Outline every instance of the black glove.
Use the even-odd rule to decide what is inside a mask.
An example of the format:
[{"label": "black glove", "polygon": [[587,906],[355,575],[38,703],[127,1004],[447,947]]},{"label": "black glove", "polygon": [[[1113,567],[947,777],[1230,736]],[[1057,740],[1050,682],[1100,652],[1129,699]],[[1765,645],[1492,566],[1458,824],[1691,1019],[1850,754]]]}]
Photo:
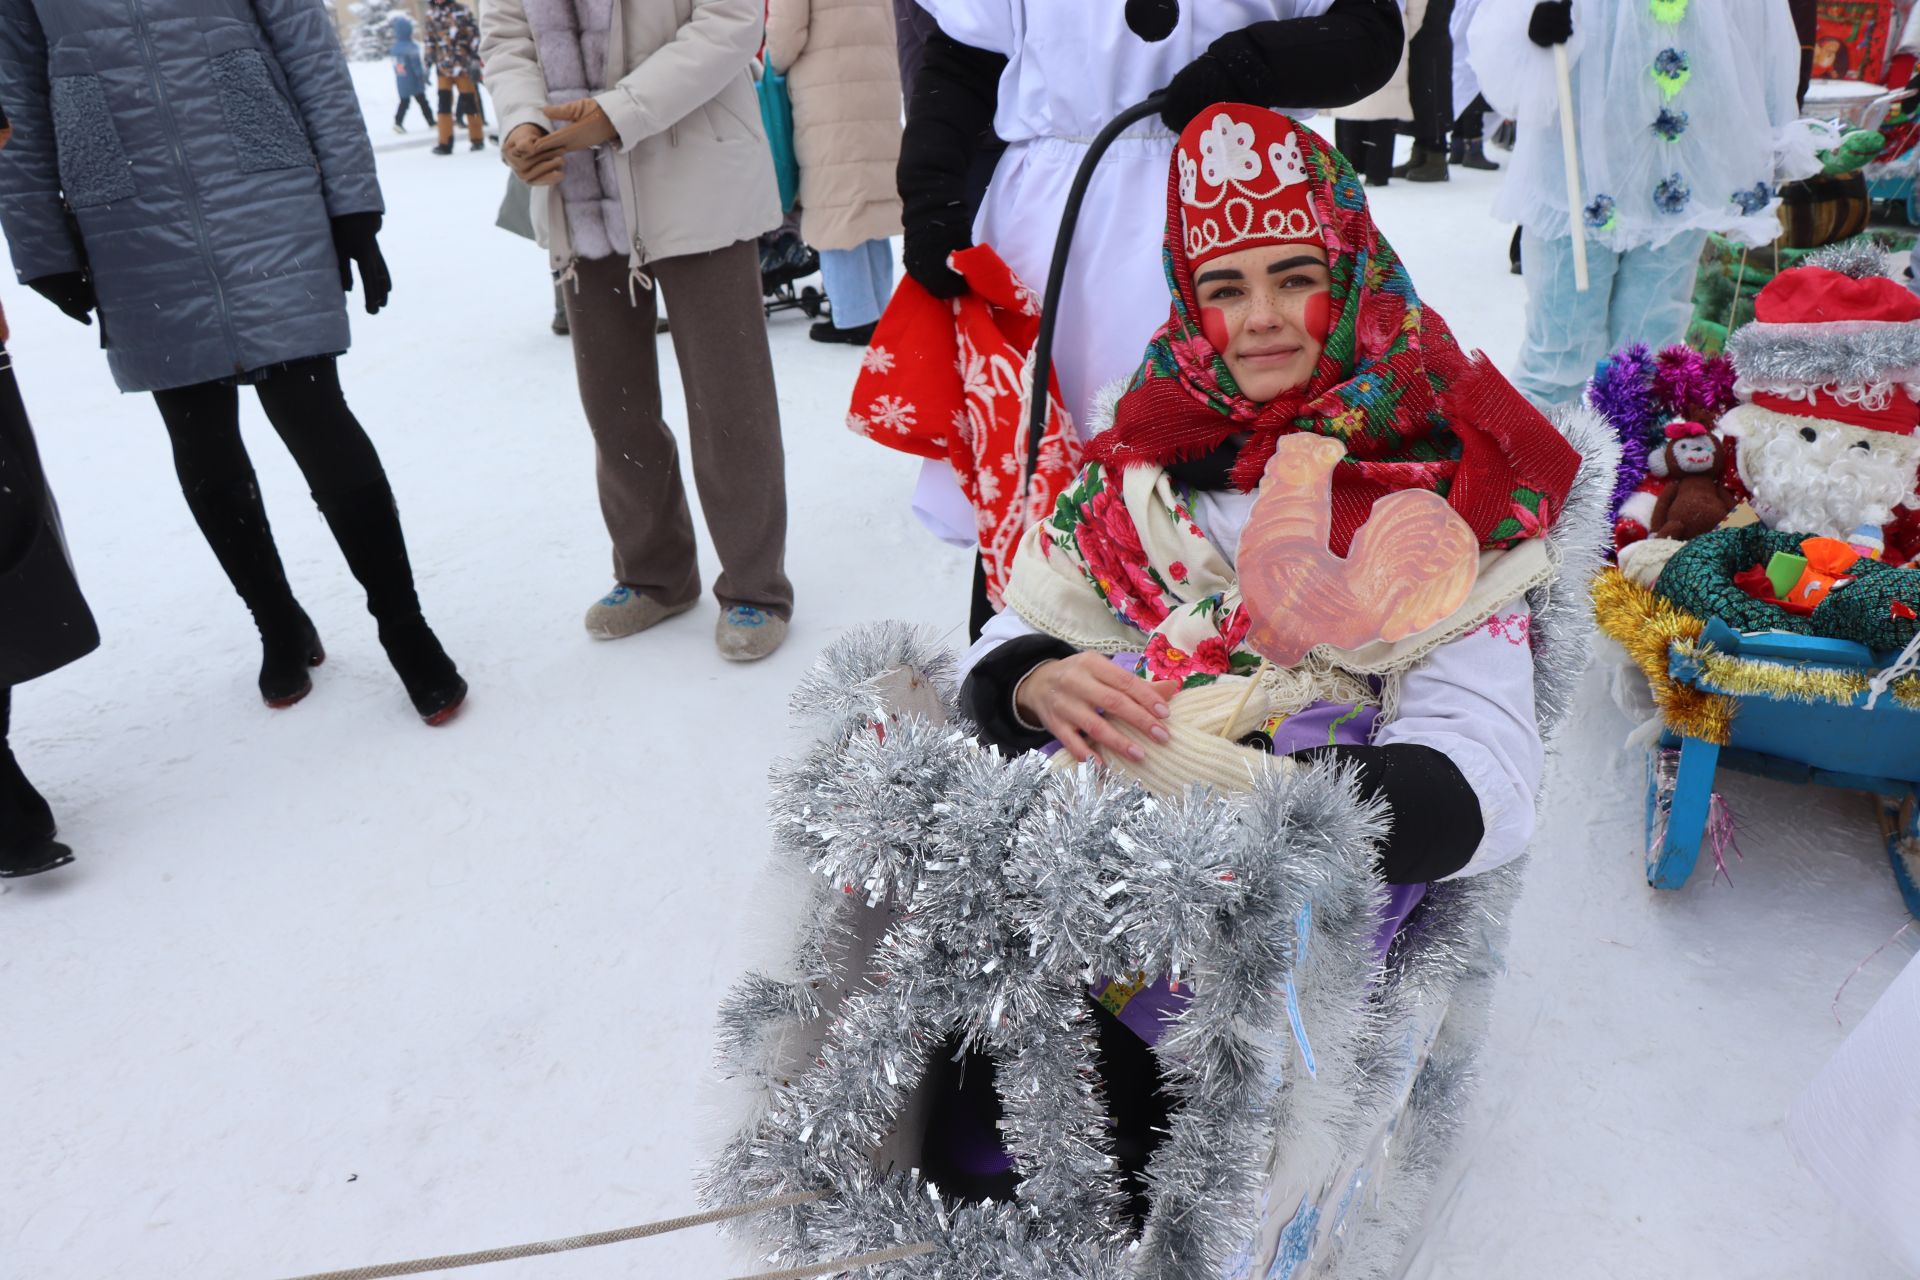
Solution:
[{"label": "black glove", "polygon": [[938,299],[958,298],[969,290],[966,281],[947,264],[950,254],[972,247],[971,222],[963,205],[956,205],[915,219],[904,231],[903,261],[906,272]]},{"label": "black glove", "polygon": [[1484,820],[1476,792],[1458,766],[1444,753],[1423,744],[1397,743],[1385,745],[1350,745],[1314,748],[1292,754],[1291,759],[1301,762],[1329,759],[1354,770],[1361,798],[1384,800],[1392,814],[1390,831],[1378,850],[1378,867],[1389,885],[1424,883],[1450,876],[1467,866],[1485,837]]},{"label": "black glove", "polygon": [[1541,0],[1534,8],[1529,24],[1528,35],[1531,41],[1542,48],[1549,48],[1554,45],[1567,43],[1573,34],[1572,13],[1572,0]]},{"label": "black glove", "polygon": [[98,307],[97,298],[89,276],[85,271],[70,271],[42,277],[26,282],[27,286],[43,296],[70,317],[87,326],[93,323],[90,313]]},{"label": "black glove", "polygon": [[365,294],[366,311],[370,315],[377,314],[389,299],[392,283],[389,270],[377,242],[377,234],[382,224],[382,215],[376,211],[335,216],[331,221],[332,234],[337,254],[343,291],[351,292],[353,288],[353,265],[358,265]]},{"label": "black glove", "polygon": [[897,172],[904,228],[904,264],[909,275],[939,298],[955,298],[967,291],[964,281],[946,265],[951,253],[971,246],[969,175],[999,143],[991,134],[1000,77],[1008,63],[1006,57],[959,43],[937,30],[927,40],[925,60],[909,108]]},{"label": "black glove", "polygon": [[1160,116],[1168,129],[1178,134],[1207,107],[1216,103],[1239,100],[1234,78],[1221,57],[1210,50],[1201,54],[1179,72],[1163,91],[1166,99]]},{"label": "black glove", "polygon": [[1336,0],[1318,17],[1261,21],[1222,35],[1174,77],[1165,89],[1166,101],[1160,116],[1169,129],[1178,134],[1208,106],[1221,102],[1246,102],[1278,109],[1313,109],[1352,104],[1390,82],[1400,62],[1406,40],[1399,6],[1392,0]]}]

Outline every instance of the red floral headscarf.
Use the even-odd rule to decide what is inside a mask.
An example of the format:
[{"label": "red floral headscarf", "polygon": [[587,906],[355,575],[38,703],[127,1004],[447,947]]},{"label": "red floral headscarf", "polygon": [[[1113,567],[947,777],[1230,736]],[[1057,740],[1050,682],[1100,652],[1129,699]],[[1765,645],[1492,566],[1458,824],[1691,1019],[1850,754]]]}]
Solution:
[{"label": "red floral headscarf", "polygon": [[[1183,228],[1182,169],[1198,146],[1185,135],[1170,168],[1164,254],[1172,301],[1170,319],[1150,343],[1142,366],[1118,406],[1114,425],[1091,442],[1090,458],[1117,467],[1139,462],[1162,466],[1208,454],[1245,435],[1232,475],[1238,489],[1254,489],[1283,434],[1307,430],[1341,439],[1349,453],[1335,475],[1331,550],[1343,556],[1377,500],[1395,491],[1421,488],[1444,496],[1488,548],[1506,547],[1549,528],[1575,478],[1580,456],[1481,354],[1464,354],[1442,318],[1422,305],[1400,260],[1373,223],[1358,179],[1346,160],[1305,127],[1281,115],[1281,128],[1296,134],[1308,169],[1308,191],[1330,262],[1332,322],[1319,363],[1305,387],[1262,405],[1243,396],[1218,350],[1204,337]],[[1244,104],[1221,104],[1204,111],[1189,130],[1268,117],[1277,113]]]}]

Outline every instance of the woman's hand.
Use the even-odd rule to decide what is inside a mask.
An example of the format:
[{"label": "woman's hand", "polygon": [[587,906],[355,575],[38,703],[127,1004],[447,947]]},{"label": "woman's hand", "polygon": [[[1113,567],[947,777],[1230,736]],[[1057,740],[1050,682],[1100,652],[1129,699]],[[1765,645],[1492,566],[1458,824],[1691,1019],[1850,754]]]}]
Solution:
[{"label": "woman's hand", "polygon": [[1050,730],[1077,761],[1094,760],[1100,750],[1116,752],[1138,761],[1147,758],[1145,750],[1116,726],[1123,723],[1159,744],[1170,742],[1170,734],[1160,722],[1172,713],[1168,701],[1179,688],[1179,681],[1152,682],[1119,669],[1104,654],[1082,653],[1069,658],[1049,661],[1033,669],[1016,690],[1015,707],[1021,716]]},{"label": "woman's hand", "polygon": [[565,153],[536,153],[535,146],[549,135],[535,124],[522,124],[514,129],[505,140],[501,149],[502,157],[520,180],[534,187],[554,185],[561,180]]},{"label": "woman's hand", "polygon": [[584,150],[618,140],[619,135],[611,120],[597,101],[590,97],[563,104],[549,104],[541,109],[551,119],[563,125],[539,141],[534,151],[562,154]]}]

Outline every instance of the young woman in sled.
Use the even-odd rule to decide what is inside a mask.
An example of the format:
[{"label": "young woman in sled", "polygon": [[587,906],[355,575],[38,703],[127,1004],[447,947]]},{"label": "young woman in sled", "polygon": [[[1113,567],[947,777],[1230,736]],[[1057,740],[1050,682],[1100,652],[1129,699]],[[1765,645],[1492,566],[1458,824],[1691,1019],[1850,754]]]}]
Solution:
[{"label": "young woman in sled", "polygon": [[[1257,771],[1329,755],[1348,763],[1391,815],[1379,865],[1393,891],[1381,947],[1435,879],[1493,869],[1526,849],[1542,767],[1525,594],[1554,573],[1544,535],[1574,480],[1580,456],[1483,358],[1466,356],[1373,224],[1354,170],[1306,127],[1262,107],[1225,103],[1204,109],[1180,137],[1171,169],[1165,254],[1173,310],[1090,451],[1094,460],[1017,553],[1004,610],[966,657],[961,703],[987,740],[1011,751],[1059,745],[1071,760],[1098,759],[1163,795],[1200,785],[1244,791]],[[1136,1180],[1166,1115],[1149,1046],[1183,1001],[1164,978],[1093,991],[1123,1165]],[[935,1180],[996,1195],[1011,1174],[979,1150],[977,1121],[993,1109],[989,1072],[974,1065],[933,1128],[926,1167]],[[1438,574],[1461,573],[1453,605],[1433,623],[1388,641],[1384,607]],[[1240,552],[1257,541],[1264,548],[1258,608],[1243,599]],[[1255,503],[1274,484],[1301,492],[1292,507]],[[1458,554],[1451,568],[1435,549],[1450,537]]]},{"label": "young woman in sled", "polygon": [[[953,252],[987,243],[1036,292],[1045,286],[1068,192],[1094,137],[1123,110],[1165,89],[1162,115],[1129,129],[1101,159],[1080,211],[1055,334],[1055,368],[1065,407],[1080,426],[1098,389],[1132,371],[1142,338],[1160,318],[1159,193],[1174,138],[1204,105],[1228,98],[1305,111],[1353,103],[1387,83],[1400,59],[1403,39],[1399,0],[1106,0],[1093,4],[1040,0],[918,0],[937,22],[911,95],[899,169],[906,272],[938,297],[957,297],[966,285],[947,265]],[[948,465],[931,461],[916,488],[913,507],[929,530],[954,545],[974,546],[978,533],[973,513]],[[982,579],[975,585],[974,631],[990,614]],[[1002,146],[983,199],[976,198],[980,167]]]}]

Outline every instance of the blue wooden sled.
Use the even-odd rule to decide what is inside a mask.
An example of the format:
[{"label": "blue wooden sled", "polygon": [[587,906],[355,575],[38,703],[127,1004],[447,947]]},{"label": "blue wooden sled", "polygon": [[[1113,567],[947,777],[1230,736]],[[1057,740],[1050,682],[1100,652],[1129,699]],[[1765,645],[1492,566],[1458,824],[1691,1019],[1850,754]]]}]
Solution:
[{"label": "blue wooden sled", "polygon": [[[1668,671],[1677,682],[1737,701],[1727,747],[1668,731],[1648,758],[1646,817],[1647,879],[1655,889],[1681,889],[1692,875],[1707,833],[1717,770],[1721,766],[1784,782],[1821,785],[1866,792],[1883,799],[1883,828],[1896,882],[1910,912],[1920,918],[1920,817],[1920,713],[1885,693],[1869,711],[1866,693],[1845,704],[1738,693],[1717,686],[1696,654],[1674,653]],[[1770,632],[1741,634],[1717,618],[1707,623],[1701,644],[1726,654],[1869,676],[1888,665],[1865,646],[1848,641]],[[1663,753],[1678,750],[1678,769],[1669,783],[1662,772]]]}]

